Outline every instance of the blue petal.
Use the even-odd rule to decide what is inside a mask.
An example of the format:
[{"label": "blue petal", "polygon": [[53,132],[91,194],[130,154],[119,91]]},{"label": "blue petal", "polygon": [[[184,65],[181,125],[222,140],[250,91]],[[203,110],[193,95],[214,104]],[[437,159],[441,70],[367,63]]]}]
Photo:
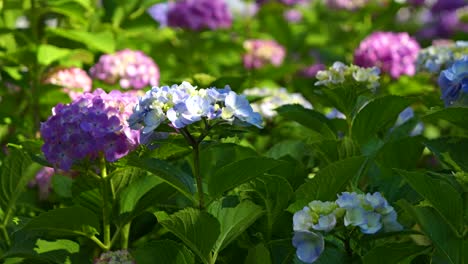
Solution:
[{"label": "blue petal", "polygon": [[322,235],[318,233],[308,232],[295,232],[293,239],[293,244],[297,249],[296,253],[298,258],[302,261],[306,263],[312,263],[316,261],[322,253],[324,249],[324,240]]}]

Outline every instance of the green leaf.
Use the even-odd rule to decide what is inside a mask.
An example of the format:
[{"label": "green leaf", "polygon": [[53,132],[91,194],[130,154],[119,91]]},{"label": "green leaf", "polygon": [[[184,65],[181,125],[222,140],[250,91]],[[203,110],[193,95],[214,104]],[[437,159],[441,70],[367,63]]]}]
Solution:
[{"label": "green leaf", "polygon": [[154,187],[162,183],[162,180],[153,176],[147,175],[142,177],[135,181],[125,189],[122,192],[120,196],[120,214],[132,212],[140,199]]},{"label": "green leaf", "polygon": [[53,236],[74,235],[79,235],[87,237],[91,237],[99,233],[100,226],[98,217],[91,211],[83,207],[77,206],[72,207],[55,209],[41,214],[30,221],[24,226],[22,230],[27,231],[45,231]]},{"label": "green leaf", "polygon": [[372,264],[376,263],[387,264],[391,264],[403,262],[408,262],[415,257],[419,255],[428,253],[431,248],[426,246],[419,246],[411,242],[407,242],[403,243],[390,243],[380,246],[378,246],[370,250],[363,258],[363,264]]},{"label": "green leaf", "polygon": [[461,237],[464,229],[463,216],[463,201],[460,193],[456,189],[446,182],[439,180],[418,172],[411,172],[400,170],[395,170],[403,177],[404,177],[411,187],[423,197],[431,203],[434,208],[453,230],[455,234],[457,234]]},{"label": "green leaf", "polygon": [[[29,156],[22,149],[11,146],[9,149],[10,153],[6,158],[0,168],[1,169],[0,180],[0,207],[7,216],[8,212],[14,210],[18,199],[26,187],[27,183],[35,174],[39,166],[37,164],[33,164]],[[9,221],[11,219],[2,219],[5,221]]]},{"label": "green leaf", "polygon": [[228,164],[217,171],[213,177],[208,180],[208,190],[213,199],[220,196],[225,192],[234,188],[254,178],[262,175],[272,169],[281,165],[281,162],[273,159],[258,157],[251,157],[253,158],[248,158]]},{"label": "green leaf", "polygon": [[121,161],[126,165],[136,167],[147,171],[153,174],[161,179],[173,187],[192,201],[193,197],[195,187],[193,178],[178,168],[165,161],[157,159],[144,157],[129,157]]},{"label": "green leaf", "polygon": [[434,122],[438,120],[442,120],[447,121],[453,124],[454,125],[464,129],[468,129],[468,124],[466,121],[466,117],[468,114],[468,108],[462,107],[451,107],[449,108],[444,108],[444,109],[433,112],[422,117],[422,120],[428,122]]},{"label": "green leaf", "polygon": [[220,224],[216,218],[209,213],[191,208],[187,208],[177,212],[169,216],[164,212],[156,212],[155,214],[160,224],[184,242],[195,254],[199,256],[204,263],[210,263],[211,256],[211,252],[220,234]]},{"label": "green leaf", "polygon": [[466,154],[466,150],[468,147],[468,138],[456,137],[445,137],[443,138],[439,138],[434,140],[426,141],[425,144],[440,160],[446,163],[452,167],[456,170],[462,170],[468,173],[468,158]]},{"label": "green leaf", "polygon": [[298,202],[294,203],[301,208],[305,205],[314,200],[330,201],[335,200],[338,193],[344,190],[349,181],[361,173],[365,164],[366,158],[361,156],[356,156],[332,163],[326,167],[318,171],[314,178],[313,178],[302,185],[296,190],[296,198]]},{"label": "green leaf", "polygon": [[216,201],[212,203],[207,211],[216,217],[220,224],[220,234],[213,248],[214,258],[218,255],[219,251],[223,250],[229,244],[240,235],[264,213],[261,207],[248,200],[244,200],[235,207],[224,206],[222,201]]},{"label": "green leaf", "polygon": [[362,145],[380,133],[384,134],[393,125],[399,114],[403,110],[409,105],[409,100],[405,98],[397,96],[389,95],[372,100],[360,110],[353,120],[352,125],[352,136]]},{"label": "green leaf", "polygon": [[73,179],[67,176],[60,175],[56,174],[54,174],[52,178],[52,186],[55,193],[59,196],[65,198],[71,198],[72,196],[72,190],[71,190],[73,182]]},{"label": "green leaf", "polygon": [[109,176],[111,178],[111,182],[115,193],[117,195],[124,189],[128,187],[135,181],[147,175],[147,172],[141,169],[132,167],[126,167],[124,168],[118,168],[112,172]]},{"label": "green leaf", "polygon": [[457,238],[450,227],[448,226],[446,221],[431,207],[414,207],[404,200],[401,200],[397,203],[412,216],[417,222],[426,235],[426,236],[430,238],[440,253],[445,259],[445,263],[457,264],[462,262],[466,257],[464,249],[464,242],[463,238]]},{"label": "green leaf", "polygon": [[170,240],[162,240],[160,241],[151,241],[146,243],[142,246],[137,248],[132,252],[132,256],[134,256],[136,263],[141,264],[154,264],[156,259],[158,263],[177,264],[195,264],[195,259],[193,253],[184,246]]},{"label": "green leaf", "polygon": [[57,28],[47,28],[47,33],[58,36],[78,42],[83,44],[89,48],[93,50],[102,52],[107,53],[113,53],[115,50],[115,42],[114,37],[112,33],[108,31],[98,32],[90,32],[77,30]]},{"label": "green leaf", "polygon": [[251,157],[257,157],[258,155],[253,149],[241,146],[236,144],[230,143],[224,143],[222,144],[213,144],[201,149],[200,152],[200,172],[205,182],[209,182],[210,180],[216,172],[216,171],[225,166],[236,161]]},{"label": "green leaf", "polygon": [[282,177],[271,175],[268,175],[259,177],[240,187],[242,191],[253,193],[261,199],[266,211],[267,221],[266,228],[269,235],[273,231],[275,222],[280,215],[284,212],[288,205],[294,194],[293,190],[288,181]]},{"label": "green leaf", "polygon": [[260,263],[265,264],[271,264],[271,258],[270,253],[267,247],[263,244],[259,244],[254,247],[249,248],[247,257],[244,263],[245,264],[256,264]]},{"label": "green leaf", "polygon": [[326,139],[336,139],[336,134],[333,129],[333,124],[322,114],[314,110],[307,109],[299,105],[286,105],[278,108],[276,110],[280,116],[284,117],[285,119],[295,121],[304,126],[317,132],[322,135]]},{"label": "green leaf", "polygon": [[377,155],[377,159],[388,168],[396,168],[409,169],[414,168],[418,165],[417,162],[421,157],[424,148],[421,137],[407,137],[402,139],[386,143],[380,149]]}]

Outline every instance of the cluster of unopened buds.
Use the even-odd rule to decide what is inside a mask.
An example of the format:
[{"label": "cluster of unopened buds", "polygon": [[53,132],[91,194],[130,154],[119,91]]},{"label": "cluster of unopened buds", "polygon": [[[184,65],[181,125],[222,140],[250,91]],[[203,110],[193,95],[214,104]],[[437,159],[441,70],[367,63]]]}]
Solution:
[{"label": "cluster of unopened buds", "polygon": [[402,225],[397,221],[397,214],[393,207],[389,205],[387,201],[379,192],[363,194],[344,192],[339,195],[337,201],[327,201],[325,202],[316,200],[311,202],[301,210],[295,213],[293,217],[293,222],[294,236],[292,242],[297,251],[297,257],[302,261],[306,263],[313,263],[319,258],[325,247],[325,242],[322,233],[326,233],[330,232],[338,226],[343,224],[345,228],[358,228],[363,234],[374,234],[380,231],[389,232],[399,231],[403,229]]},{"label": "cluster of unopened buds", "polygon": [[181,129],[193,123],[203,120],[207,121],[214,120],[219,120],[230,123],[237,122],[241,124],[252,125],[261,128],[262,120],[261,115],[253,110],[248,100],[243,95],[239,95],[232,91],[228,85],[222,89],[215,88],[199,89],[184,81],[181,85],[154,87],[150,90],[141,98],[134,108],[133,112],[128,121],[132,129],[142,129],[143,134],[149,133],[153,131],[162,124],[166,123],[176,129]]},{"label": "cluster of unopened buds", "polygon": [[340,62],[336,62],[327,70],[318,71],[316,75],[318,81],[314,84],[318,86],[323,85],[329,87],[339,86],[344,83],[357,83],[366,85],[367,88],[371,89],[375,89],[379,86],[380,72],[379,68],[375,67],[366,68],[357,66],[352,64],[348,66]]},{"label": "cluster of unopened buds", "polygon": [[299,93],[290,93],[284,88],[273,89],[267,88],[251,88],[243,91],[243,94],[254,97],[259,97],[263,98],[252,103],[252,108],[256,111],[260,113],[264,118],[270,119],[277,115],[277,113],[275,109],[281,106],[289,104],[298,104],[306,108],[311,109],[313,108],[312,104],[308,101]]}]

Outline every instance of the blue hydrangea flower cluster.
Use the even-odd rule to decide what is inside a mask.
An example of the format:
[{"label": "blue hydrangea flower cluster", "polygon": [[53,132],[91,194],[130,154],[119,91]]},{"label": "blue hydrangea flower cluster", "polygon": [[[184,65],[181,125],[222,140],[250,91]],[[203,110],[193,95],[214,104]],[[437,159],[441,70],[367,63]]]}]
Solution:
[{"label": "blue hydrangea flower cluster", "polygon": [[183,82],[182,84],[169,86],[154,87],[145,94],[134,108],[133,112],[128,121],[132,129],[142,129],[143,134],[149,133],[155,130],[157,127],[166,122],[176,129],[180,129],[203,119],[209,120],[220,119],[230,122],[239,121],[261,128],[262,119],[260,114],[254,111],[245,96],[239,95],[232,91],[228,85],[222,89],[215,88],[197,89],[187,82]]},{"label": "blue hydrangea flower cluster", "polygon": [[249,96],[262,97],[262,99],[252,103],[252,107],[255,111],[260,113],[264,118],[271,119],[278,114],[275,109],[281,106],[291,104],[298,104],[306,108],[311,109],[313,108],[312,104],[308,101],[299,93],[290,93],[284,88],[275,89],[263,88],[251,88],[243,91],[243,94]]},{"label": "blue hydrangea flower cluster", "polygon": [[103,154],[107,161],[112,162],[124,156],[139,144],[139,132],[130,129],[126,120],[129,116],[132,108],[137,102],[137,97],[135,93],[125,93],[115,90],[108,94],[101,89],[97,89],[92,93],[86,93],[80,96],[71,103],[65,105],[59,104],[53,108],[52,115],[46,121],[41,124],[40,130],[44,143],[42,150],[47,160],[55,167],[68,171],[75,163],[85,159],[94,160]]},{"label": "blue hydrangea flower cluster", "polygon": [[379,68],[375,67],[367,68],[357,66],[352,64],[348,66],[340,62],[336,62],[327,70],[322,70],[317,72],[316,77],[318,81],[314,84],[317,86],[323,85],[329,87],[331,87],[345,83],[355,82],[365,84],[367,88],[372,89],[376,89],[379,85],[380,72]]},{"label": "blue hydrangea flower cluster", "polygon": [[374,234],[382,230],[386,232],[399,231],[403,228],[397,221],[397,214],[393,207],[389,205],[387,201],[379,192],[363,194],[344,192],[339,195],[337,200],[333,202],[329,201],[312,201],[301,210],[295,213],[293,217],[293,225],[294,235],[292,241],[293,245],[297,249],[296,253],[298,258],[305,263],[312,263],[316,261],[323,251],[325,245],[323,236],[321,232],[331,232],[338,224],[342,224],[346,227],[351,226],[359,228],[362,233],[367,234]]},{"label": "blue hydrangea flower cluster", "polygon": [[444,70],[440,73],[438,81],[441,91],[442,96],[441,97],[444,101],[446,106],[456,105],[456,102],[460,99],[462,94],[468,93],[468,56],[465,56],[461,59],[456,61],[448,68]]},{"label": "blue hydrangea flower cluster", "polygon": [[452,64],[456,60],[461,59],[464,55],[468,54],[468,41],[458,41],[453,44],[443,45],[433,45],[421,50],[418,55],[417,62],[417,71],[420,72],[439,73],[442,69],[446,68]]},{"label": "blue hydrangea flower cluster", "polygon": [[128,251],[126,250],[118,250],[116,251],[110,251],[102,253],[98,259],[95,259],[94,264],[134,264],[136,263],[130,255]]}]

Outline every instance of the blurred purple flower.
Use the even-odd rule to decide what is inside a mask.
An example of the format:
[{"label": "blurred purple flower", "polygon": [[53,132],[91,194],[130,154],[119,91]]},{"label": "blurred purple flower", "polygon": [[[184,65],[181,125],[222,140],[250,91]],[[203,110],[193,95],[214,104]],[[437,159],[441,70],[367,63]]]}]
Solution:
[{"label": "blurred purple flower", "polygon": [[80,95],[85,92],[90,92],[92,88],[92,80],[84,70],[74,67],[69,68],[56,68],[47,73],[43,83],[47,84],[51,84],[59,86],[62,86],[62,91],[68,94],[72,100],[76,98]]},{"label": "blurred purple flower", "polygon": [[232,24],[232,16],[226,3],[222,0],[179,0],[168,10],[167,17],[168,25],[172,27],[179,27],[199,31],[197,30],[209,29],[213,30],[221,28],[229,28]]},{"label": "blurred purple flower", "polygon": [[308,78],[315,78],[316,75],[319,71],[327,69],[326,68],[326,66],[324,64],[320,63],[315,63],[317,64],[313,64],[302,69],[300,72],[301,75]]},{"label": "blurred purple flower", "polygon": [[244,42],[244,47],[246,51],[243,58],[244,67],[248,69],[256,69],[261,68],[269,64],[277,67],[282,64],[286,54],[286,49],[275,41],[271,40],[252,39]]},{"label": "blurred purple flower", "polygon": [[72,103],[65,105],[59,104],[52,109],[52,115],[46,121],[42,123],[40,131],[44,142],[42,149],[46,158],[53,166],[67,171],[76,163],[85,158],[92,160],[97,158],[102,154],[108,162],[112,162],[124,156],[139,144],[139,132],[130,129],[126,120],[131,114],[133,105],[137,103],[137,97],[135,93],[123,93],[116,90],[112,91],[108,94],[100,89],[98,89],[92,93],[86,93],[75,99]]},{"label": "blurred purple flower", "polygon": [[326,0],[326,3],[328,7],[336,9],[355,10],[364,6],[368,3],[369,0]]},{"label": "blurred purple flower", "polygon": [[168,25],[168,18],[167,18],[170,8],[172,8],[173,4],[172,2],[169,2],[165,3],[159,3],[152,6],[147,10],[147,13],[155,20],[159,23],[160,27],[164,27]]},{"label": "blurred purple flower", "polygon": [[289,9],[283,13],[283,16],[288,22],[293,23],[297,23],[301,21],[302,19],[302,14],[299,10],[293,9]]},{"label": "blurred purple flower", "polygon": [[365,67],[377,66],[384,72],[388,73],[391,77],[396,78],[402,75],[414,75],[416,71],[416,60],[420,47],[416,40],[411,37],[406,33],[382,32],[374,32],[363,40],[355,51],[354,56],[354,64]]},{"label": "blurred purple flower", "polygon": [[141,89],[147,86],[156,86],[159,82],[159,69],[155,62],[141,51],[136,51],[125,49],[112,54],[106,54],[101,56],[98,62],[89,70],[92,77],[103,81],[109,84],[114,84],[118,81],[122,88],[127,89],[131,88],[136,89]]}]

